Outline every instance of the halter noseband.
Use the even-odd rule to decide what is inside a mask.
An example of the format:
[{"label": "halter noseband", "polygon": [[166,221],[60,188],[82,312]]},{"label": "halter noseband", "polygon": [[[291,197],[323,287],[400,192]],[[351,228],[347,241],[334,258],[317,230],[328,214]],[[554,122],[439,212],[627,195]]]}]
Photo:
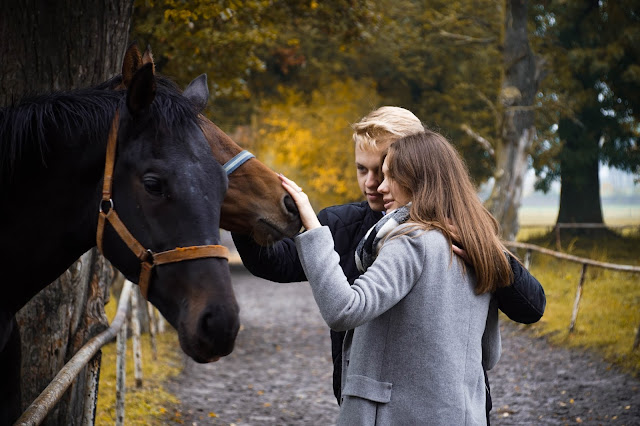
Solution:
[{"label": "halter noseband", "polygon": [[153,266],[193,259],[213,257],[229,259],[229,250],[223,245],[207,245],[184,247],[179,247],[172,250],[156,253],[142,246],[128,230],[115,211],[111,195],[119,121],[119,112],[116,110],[108,138],[106,154],[102,199],[100,203],[97,231],[97,244],[99,251],[103,254],[103,236],[105,225],[105,220],[107,220],[136,257],[141,261],[141,270],[138,284],[143,297],[147,299],[150,278]]},{"label": "halter noseband", "polygon": [[255,157],[253,154],[246,150],[243,150],[228,161],[223,165],[223,167],[227,175],[229,175],[248,160]]}]

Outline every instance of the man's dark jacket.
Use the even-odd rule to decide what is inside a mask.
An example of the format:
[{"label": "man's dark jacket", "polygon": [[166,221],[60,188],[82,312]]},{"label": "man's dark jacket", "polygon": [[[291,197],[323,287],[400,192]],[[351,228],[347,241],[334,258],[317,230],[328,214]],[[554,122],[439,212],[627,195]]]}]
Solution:
[{"label": "man's dark jacket", "polygon": [[[340,257],[340,264],[350,284],[361,275],[355,264],[355,249],[368,230],[382,217],[382,213],[372,211],[367,202],[362,202],[335,206],[324,209],[317,215],[321,224],[329,227],[333,235],[336,251]],[[308,281],[300,262],[294,240],[285,239],[268,248],[260,247],[248,237],[233,233],[233,238],[244,265],[254,275],[271,281],[286,283],[291,282]],[[510,263],[514,273],[514,280],[511,286],[499,289],[496,293],[500,310],[506,314],[511,320],[522,323],[533,323],[540,319],[545,309],[546,299],[542,286],[518,261],[510,257]],[[342,344],[344,333],[331,330],[332,354],[334,366],[333,375],[333,387],[336,398],[340,401],[341,385]],[[487,410],[491,408],[490,395],[487,395]]]}]

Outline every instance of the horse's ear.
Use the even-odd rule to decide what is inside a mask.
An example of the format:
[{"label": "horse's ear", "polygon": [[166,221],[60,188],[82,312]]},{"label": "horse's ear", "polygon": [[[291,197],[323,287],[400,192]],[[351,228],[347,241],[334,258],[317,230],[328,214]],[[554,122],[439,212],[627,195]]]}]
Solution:
[{"label": "horse's ear", "polygon": [[135,40],[128,48],[125,54],[122,67],[122,82],[124,86],[128,89],[135,74],[143,65],[142,56]]},{"label": "horse's ear", "polygon": [[150,63],[154,65],[154,73],[155,71],[155,66],[151,49],[150,45],[147,45],[147,47],[142,55],[142,64],[144,65],[148,63]]},{"label": "horse's ear", "polygon": [[200,112],[205,108],[208,101],[209,93],[207,82],[207,74],[202,74],[194,79],[187,87],[182,94],[189,99],[195,107],[198,112]]},{"label": "horse's ear", "polygon": [[127,108],[132,115],[137,115],[152,103],[155,97],[156,91],[156,82],[153,70],[153,64],[145,64],[133,76],[127,92]]}]

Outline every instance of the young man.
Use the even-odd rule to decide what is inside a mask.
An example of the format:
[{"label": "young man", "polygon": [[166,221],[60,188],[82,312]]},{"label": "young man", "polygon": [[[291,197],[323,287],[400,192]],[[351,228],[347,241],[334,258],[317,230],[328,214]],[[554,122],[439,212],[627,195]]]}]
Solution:
[{"label": "young man", "polygon": [[[367,201],[329,207],[317,214],[320,223],[329,227],[333,236],[336,250],[340,256],[340,264],[350,284],[360,275],[355,262],[355,249],[368,230],[382,217],[385,206],[382,194],[376,191],[382,181],[381,168],[384,154],[389,145],[399,138],[425,131],[420,119],[404,108],[385,106],[374,111],[354,125],[355,158],[358,184]],[[233,234],[235,244],[246,268],[256,276],[276,282],[292,282],[307,281],[293,239],[282,240],[266,250],[245,236]],[[516,259],[509,258],[514,277],[511,285],[495,292],[499,307],[511,320],[522,323],[532,323],[540,320],[545,308],[546,300],[542,286]],[[331,330],[332,354],[334,364],[333,379],[334,392],[339,404],[341,391],[342,347],[345,333]],[[487,380],[487,421],[491,404]]]}]

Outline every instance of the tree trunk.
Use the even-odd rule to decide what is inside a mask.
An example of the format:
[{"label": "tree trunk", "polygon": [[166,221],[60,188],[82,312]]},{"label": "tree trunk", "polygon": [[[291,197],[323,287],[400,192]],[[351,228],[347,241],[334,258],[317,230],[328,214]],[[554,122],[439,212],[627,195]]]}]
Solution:
[{"label": "tree trunk", "polygon": [[559,136],[564,142],[560,160],[561,172],[561,184],[560,205],[557,223],[604,223],[603,218],[600,194],[599,171],[599,136],[589,133],[581,123],[568,119],[564,119],[560,121],[558,130]]},{"label": "tree trunk", "polygon": [[503,238],[513,241],[519,229],[518,212],[521,202],[524,179],[528,166],[528,152],[535,137],[533,101],[539,85],[540,73],[534,55],[529,46],[527,27],[527,14],[528,0],[506,0],[504,47],[503,59],[504,65],[504,74],[501,95],[503,114],[500,125],[501,134],[495,148],[496,170],[494,176],[495,182],[490,196],[486,203],[487,207],[501,225]]},{"label": "tree trunk", "polygon": [[[133,0],[76,1],[10,0],[3,7],[0,24],[0,104],[6,105],[26,94],[56,90],[65,90],[97,84],[119,73],[127,43],[133,5]],[[57,280],[32,299],[17,315],[22,341],[22,411],[26,408],[51,380],[68,359],[88,340],[106,327],[104,308],[106,288],[113,278],[113,273],[105,260],[93,249],[87,253]],[[47,417],[45,424],[80,424],[86,392],[85,374],[80,374],[55,411]],[[46,216],[46,205],[42,213]]]}]

